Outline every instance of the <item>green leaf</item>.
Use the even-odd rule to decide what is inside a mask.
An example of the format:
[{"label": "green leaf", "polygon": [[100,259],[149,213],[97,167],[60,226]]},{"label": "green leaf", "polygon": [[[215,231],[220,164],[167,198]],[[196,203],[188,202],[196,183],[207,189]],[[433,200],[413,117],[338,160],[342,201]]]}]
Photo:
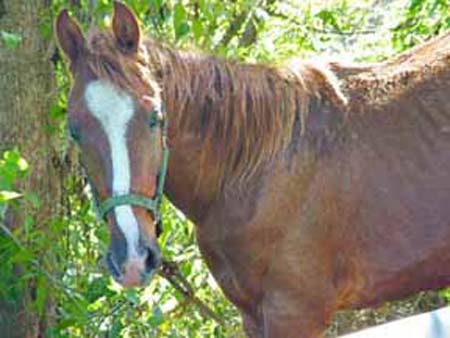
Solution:
[{"label": "green leaf", "polygon": [[41,315],[44,313],[47,294],[47,290],[46,281],[43,277],[38,277],[37,279],[36,294],[35,304],[38,314]]},{"label": "green leaf", "polygon": [[92,303],[105,296],[111,297],[115,294],[109,290],[108,287],[108,279],[103,276],[101,276],[92,280],[89,284],[86,290],[86,296],[85,296],[88,302]]},{"label": "green leaf", "polygon": [[34,224],[34,220],[31,215],[26,215],[25,218],[24,222],[24,226],[26,234],[29,234]]},{"label": "green leaf", "polygon": [[153,326],[157,326],[161,325],[164,321],[164,316],[162,311],[160,307],[156,305],[156,306],[153,307],[151,317],[150,315],[149,321]]},{"label": "green leaf", "polygon": [[179,39],[184,36],[188,33],[190,28],[189,26],[186,22],[186,13],[184,7],[182,3],[177,3],[175,6],[174,11],[173,22],[175,31],[176,39]]},{"label": "green leaf", "polygon": [[422,8],[425,3],[425,1],[423,0],[411,0],[410,3],[409,7],[409,11],[412,11],[417,12]]},{"label": "green leaf", "polygon": [[50,107],[49,111],[49,115],[51,119],[56,119],[65,115],[65,108],[59,104],[54,104]]},{"label": "green leaf", "polygon": [[115,317],[112,325],[110,330],[109,331],[109,335],[107,335],[113,338],[120,337],[122,337],[123,336],[122,331],[124,327],[124,326],[121,321],[121,318],[119,318]]},{"label": "green leaf", "polygon": [[200,41],[203,37],[203,25],[202,20],[198,19],[195,19],[192,24],[192,30],[196,39]]},{"label": "green leaf", "polygon": [[15,50],[18,47],[22,40],[22,37],[19,35],[15,33],[10,33],[3,31],[1,31],[1,36],[4,43],[7,48],[11,50]]},{"label": "green leaf", "polygon": [[28,168],[28,164],[20,155],[17,149],[6,151],[3,154],[3,159],[0,159],[0,190],[12,190],[14,185],[16,184],[17,179],[21,179],[25,178]]},{"label": "green leaf", "polygon": [[24,172],[28,170],[29,166],[26,160],[20,157],[19,159],[18,157],[17,163],[19,170]]},{"label": "green leaf", "polygon": [[23,197],[23,194],[13,191],[3,190],[1,191],[0,192],[0,203],[4,203],[11,200],[17,199]]},{"label": "green leaf", "polygon": [[335,16],[335,13],[329,10],[323,9],[325,10],[321,10],[317,15],[317,17],[321,19],[325,25],[330,25],[335,29],[339,31],[341,30],[339,25]]},{"label": "green leaf", "polygon": [[124,291],[124,295],[126,299],[130,302],[134,304],[139,304],[139,298],[138,291],[134,289],[125,289]]},{"label": "green leaf", "polygon": [[35,193],[30,192],[28,193],[27,193],[25,197],[31,203],[34,208],[39,208],[41,206],[41,202],[38,197]]}]

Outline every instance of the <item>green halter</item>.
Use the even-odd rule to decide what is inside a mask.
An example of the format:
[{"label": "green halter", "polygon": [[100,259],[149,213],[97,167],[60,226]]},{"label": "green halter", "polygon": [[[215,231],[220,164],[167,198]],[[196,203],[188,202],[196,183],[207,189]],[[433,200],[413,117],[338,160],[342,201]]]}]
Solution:
[{"label": "green halter", "polygon": [[163,193],[165,177],[166,177],[169,152],[167,144],[167,121],[164,113],[163,119],[158,123],[162,131],[162,143],[163,147],[162,152],[162,159],[158,173],[157,180],[157,185],[154,197],[151,199],[140,195],[130,194],[109,197],[99,205],[98,210],[99,217],[103,219],[111,210],[118,206],[125,205],[132,205],[142,207],[150,211],[154,217],[155,223],[159,223],[161,219],[160,209]]}]

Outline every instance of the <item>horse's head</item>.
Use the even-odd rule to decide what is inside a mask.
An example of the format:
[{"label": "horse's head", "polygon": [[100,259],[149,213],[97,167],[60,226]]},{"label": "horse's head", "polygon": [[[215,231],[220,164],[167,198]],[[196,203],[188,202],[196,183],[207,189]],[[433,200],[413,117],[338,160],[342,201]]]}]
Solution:
[{"label": "horse's head", "polygon": [[160,201],[167,157],[165,143],[165,123],[161,108],[158,86],[153,82],[147,66],[148,56],[140,41],[140,29],[134,14],[125,6],[115,1],[111,32],[93,31],[89,38],[85,39],[77,23],[71,19],[65,10],[60,13],[56,23],[56,31],[60,46],[70,62],[70,68],[73,80],[68,102],[68,126],[73,138],[81,149],[81,160],[87,172],[95,197],[98,202],[100,214],[109,224],[111,237],[107,260],[109,271],[116,281],[125,286],[135,286],[144,285],[160,262],[156,236]]}]

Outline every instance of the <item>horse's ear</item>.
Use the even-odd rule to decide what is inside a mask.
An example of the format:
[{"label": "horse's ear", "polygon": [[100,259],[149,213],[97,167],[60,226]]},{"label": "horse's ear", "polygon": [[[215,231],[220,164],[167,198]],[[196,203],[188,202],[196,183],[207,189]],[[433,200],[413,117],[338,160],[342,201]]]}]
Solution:
[{"label": "horse's ear", "polygon": [[113,31],[119,47],[126,52],[137,52],[139,46],[140,40],[140,30],[138,22],[133,12],[126,6],[117,1],[114,1],[114,12],[112,24]]},{"label": "horse's ear", "polygon": [[70,60],[73,64],[75,62],[84,48],[85,42],[83,35],[79,26],[76,21],[71,18],[68,13],[66,9],[65,9],[60,12],[56,21],[56,33],[59,44],[64,53]]}]

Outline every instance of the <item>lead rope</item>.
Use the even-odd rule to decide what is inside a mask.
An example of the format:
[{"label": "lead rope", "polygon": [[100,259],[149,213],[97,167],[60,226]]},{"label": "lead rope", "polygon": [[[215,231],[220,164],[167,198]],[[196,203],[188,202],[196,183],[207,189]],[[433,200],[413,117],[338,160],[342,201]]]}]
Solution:
[{"label": "lead rope", "polygon": [[165,180],[167,174],[167,170],[169,153],[169,149],[167,143],[167,133],[168,125],[167,120],[164,112],[164,118],[162,122],[162,159],[159,172],[158,173],[158,178],[157,187],[155,195],[156,205],[157,203],[158,212],[155,217],[159,222],[161,219],[160,210],[161,206],[164,188]]},{"label": "lead rope", "polygon": [[161,207],[162,203],[165,180],[167,173],[168,160],[169,154],[169,150],[167,142],[167,133],[168,125],[166,117],[164,111],[164,118],[162,122],[162,160],[160,168],[158,175],[158,179],[156,192],[155,196],[157,214],[154,216],[155,218],[156,235],[157,239],[163,231],[161,213]]}]

